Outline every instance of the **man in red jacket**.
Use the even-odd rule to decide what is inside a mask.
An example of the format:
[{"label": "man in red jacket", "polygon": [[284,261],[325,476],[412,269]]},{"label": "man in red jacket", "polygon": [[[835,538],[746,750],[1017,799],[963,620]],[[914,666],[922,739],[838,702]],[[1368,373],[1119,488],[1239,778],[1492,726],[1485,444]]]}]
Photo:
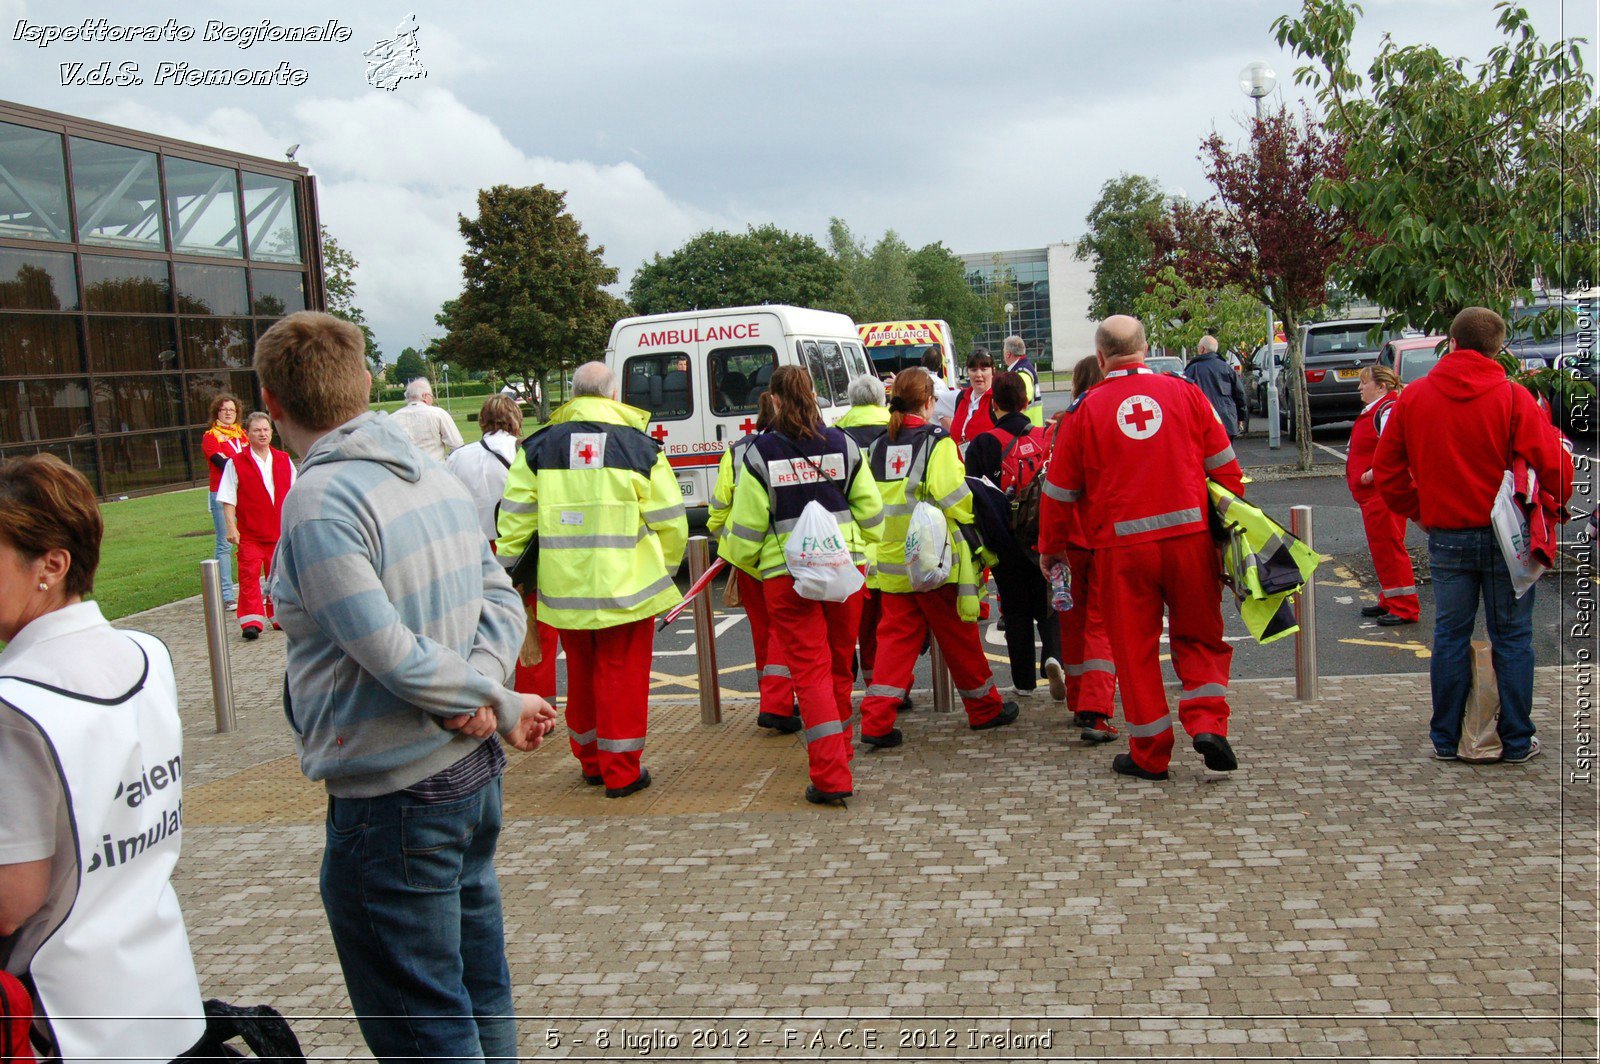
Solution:
[{"label": "man in red jacket", "polygon": [[1432,701],[1431,735],[1436,759],[1454,760],[1471,680],[1470,643],[1480,597],[1484,602],[1500,701],[1499,732],[1506,762],[1523,762],[1541,752],[1531,717],[1534,660],[1532,637],[1533,588],[1518,600],[1491,526],[1491,509],[1504,475],[1518,456],[1527,462],[1550,495],[1564,502],[1571,495],[1574,467],[1555,430],[1528,390],[1510,381],[1495,358],[1506,338],[1506,322],[1489,308],[1473,307],[1461,311],[1451,324],[1449,351],[1425,377],[1403,389],[1377,448],[1373,469],[1376,486],[1390,508],[1426,529],[1437,605],[1430,669]]},{"label": "man in red jacket", "polygon": [[239,595],[236,614],[245,640],[258,639],[268,621],[276,628],[271,600],[263,597],[262,579],[271,575],[272,560],[279,540],[284,499],[294,482],[296,470],[287,452],[272,447],[273,425],[269,415],[259,412],[248,415],[245,425],[249,447],[229,462],[219,482],[217,497],[225,518],[228,539],[238,549]]},{"label": "man in red jacket", "polygon": [[1096,579],[1103,579],[1113,656],[1130,740],[1130,751],[1113,759],[1114,772],[1150,780],[1166,780],[1174,738],[1159,659],[1163,607],[1167,615],[1172,661],[1183,687],[1178,703],[1179,719],[1209,769],[1228,772],[1238,765],[1227,738],[1231,649],[1223,638],[1220,567],[1208,524],[1208,477],[1236,493],[1243,493],[1242,473],[1225,430],[1206,396],[1188,380],[1151,372],[1144,364],[1147,346],[1141,323],[1121,315],[1105,319],[1096,332],[1096,353],[1106,377],[1062,424],[1048,469],[1041,507],[1041,568],[1066,561],[1071,508],[1077,508],[1087,544],[1095,550]]}]

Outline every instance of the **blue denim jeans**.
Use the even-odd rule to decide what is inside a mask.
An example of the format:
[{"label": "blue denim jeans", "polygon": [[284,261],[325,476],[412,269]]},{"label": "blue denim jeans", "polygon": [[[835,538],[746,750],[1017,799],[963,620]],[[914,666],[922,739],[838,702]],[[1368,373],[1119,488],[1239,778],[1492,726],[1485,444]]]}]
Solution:
[{"label": "blue denim jeans", "polygon": [[213,519],[215,537],[214,548],[214,557],[218,563],[224,602],[235,603],[238,596],[238,588],[233,576],[233,559],[232,546],[226,538],[226,523],[222,507],[215,492],[208,492],[209,509]]},{"label": "blue denim jeans", "polygon": [[517,1038],[504,941],[500,893],[492,862],[501,825],[502,782],[497,778],[464,800],[430,804],[401,791],[371,799],[329,798],[321,892],[345,980],[364,1039],[380,1061],[474,1062],[517,1058]]},{"label": "blue denim jeans", "polygon": [[1429,550],[1436,601],[1436,618],[1430,670],[1433,711],[1430,734],[1436,751],[1455,752],[1459,741],[1464,710],[1471,683],[1470,642],[1475,625],[1479,601],[1483,601],[1500,703],[1498,730],[1505,758],[1518,757],[1526,753],[1536,730],[1531,718],[1534,665],[1532,619],[1536,588],[1531,588],[1520,600],[1515,597],[1508,569],[1491,528],[1430,531]]}]

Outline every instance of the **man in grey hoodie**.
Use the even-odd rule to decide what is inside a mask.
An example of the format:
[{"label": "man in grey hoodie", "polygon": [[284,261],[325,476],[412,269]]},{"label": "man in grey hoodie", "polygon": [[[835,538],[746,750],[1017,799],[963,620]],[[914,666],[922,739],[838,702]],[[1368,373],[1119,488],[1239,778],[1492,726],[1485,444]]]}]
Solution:
[{"label": "man in grey hoodie", "polygon": [[508,689],[526,625],[522,603],[484,540],[469,493],[444,467],[427,460],[385,414],[367,412],[369,382],[360,330],[327,314],[299,312],[277,322],[257,343],[254,363],[267,406],[287,443],[302,457],[299,480],[286,498],[271,590],[289,642],[285,708],[307,777],[324,781],[330,795],[320,890],[362,1035],[379,1060],[515,1058],[517,1046],[494,857],[501,819],[501,777],[506,759],[495,732],[520,749],[533,749],[554,725],[555,712],[543,699]]}]

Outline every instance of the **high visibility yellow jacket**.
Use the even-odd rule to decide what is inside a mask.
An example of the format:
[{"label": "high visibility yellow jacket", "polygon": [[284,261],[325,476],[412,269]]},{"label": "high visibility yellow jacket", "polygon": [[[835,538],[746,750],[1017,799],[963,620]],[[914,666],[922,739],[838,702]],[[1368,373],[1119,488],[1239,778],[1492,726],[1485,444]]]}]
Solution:
[{"label": "high visibility yellow jacket", "polygon": [[[852,406],[835,424],[856,442],[865,454],[872,444],[886,432],[890,414],[886,406],[871,404]],[[875,591],[881,589],[875,561],[876,544],[870,544],[867,549],[868,570],[866,575],[867,589]]]},{"label": "high visibility yellow jacket", "polygon": [[1030,422],[1037,427],[1042,427],[1044,418],[1043,413],[1043,406],[1037,369],[1029,358],[1024,357],[1010,367],[1010,371],[1018,373],[1023,379],[1027,404],[1024,411]]},{"label": "high visibility yellow jacket", "polygon": [[1252,504],[1213,481],[1206,482],[1213,510],[1229,537],[1223,551],[1224,577],[1234,592],[1244,624],[1258,643],[1267,644],[1298,631],[1298,622],[1287,598],[1311,579],[1321,560],[1317,553]]},{"label": "high visibility yellow jacket", "polygon": [[[727,534],[726,529],[728,517],[732,509],[734,490],[739,474],[743,470],[744,453],[756,438],[755,433],[740,439],[726,448],[719,463],[717,475],[708,510],[707,533],[718,542],[719,555],[724,557],[723,544]],[[749,575],[760,576],[755,569],[744,569]]]},{"label": "high visibility yellow jacket", "polygon": [[783,550],[801,513],[813,499],[833,513],[856,564],[865,565],[869,547],[877,542],[883,521],[881,501],[859,447],[840,429],[827,427],[818,436],[796,441],[776,432],[758,435],[744,453],[744,469],[736,478],[731,507],[720,551],[730,564],[764,579],[788,572]]},{"label": "high visibility yellow jacket", "polygon": [[867,462],[882,495],[884,521],[882,538],[875,555],[879,589],[888,593],[913,593],[905,553],[905,540],[913,511],[919,501],[929,502],[944,513],[954,552],[949,582],[958,588],[958,613],[962,621],[976,621],[984,592],[979,571],[996,560],[987,550],[975,549],[974,503],[965,479],[965,467],[955,441],[940,426],[919,422],[902,428],[897,441],[884,436],[870,449]]},{"label": "high visibility yellow jacket", "polygon": [[648,413],[606,398],[583,395],[556,409],[548,424],[524,441],[510,469],[498,516],[497,558],[510,570],[537,533],[538,541],[537,599],[539,619],[559,629],[599,629],[654,616],[682,600],[672,577],[682,559],[689,532],[681,492],[661,447],[645,433]]}]

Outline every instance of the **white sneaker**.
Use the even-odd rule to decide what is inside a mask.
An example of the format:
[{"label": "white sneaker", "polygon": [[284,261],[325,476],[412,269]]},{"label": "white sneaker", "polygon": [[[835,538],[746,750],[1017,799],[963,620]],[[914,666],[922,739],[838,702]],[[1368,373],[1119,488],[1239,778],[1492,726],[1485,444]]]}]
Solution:
[{"label": "white sneaker", "polygon": [[1064,669],[1058,660],[1052,657],[1047,659],[1044,663],[1044,671],[1048,684],[1050,693],[1053,700],[1059,702],[1065,701],[1067,695]]},{"label": "white sneaker", "polygon": [[1539,756],[1542,752],[1541,745],[1536,735],[1531,739],[1529,748],[1523,755],[1516,757],[1502,757],[1502,764],[1520,764]]}]

